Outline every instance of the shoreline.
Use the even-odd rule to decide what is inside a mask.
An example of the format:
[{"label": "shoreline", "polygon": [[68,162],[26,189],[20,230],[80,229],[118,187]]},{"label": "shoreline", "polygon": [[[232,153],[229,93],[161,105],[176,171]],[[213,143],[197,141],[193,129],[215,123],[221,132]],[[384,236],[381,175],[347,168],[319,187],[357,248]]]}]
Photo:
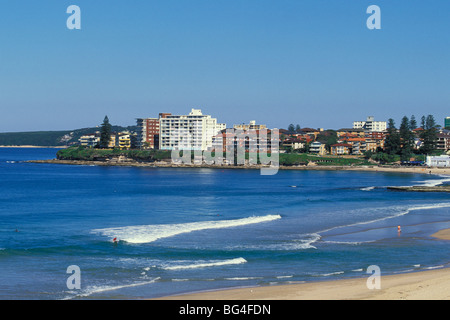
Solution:
[{"label": "shoreline", "polygon": [[[286,284],[270,286],[258,286],[220,289],[166,296],[149,299],[153,300],[450,300],[450,266],[443,266],[438,269],[407,272],[398,274],[381,275],[380,289],[368,289],[367,282],[371,274],[366,277],[324,281]],[[443,229],[430,236],[439,240],[450,241],[450,229]]]},{"label": "shoreline", "polygon": [[156,298],[149,300],[450,300],[450,267],[444,267],[440,269],[413,272],[391,275],[381,275],[380,289],[368,289],[367,281],[371,274],[364,278],[356,278],[305,283],[239,288],[221,289],[217,290],[183,294]]},{"label": "shoreline", "polygon": [[[450,300],[450,266],[432,270],[416,271],[392,275],[381,275],[381,289],[368,290],[367,285],[369,274],[364,278],[358,278],[302,283],[297,283],[269,286],[259,286],[240,288],[219,289],[215,290],[189,293],[154,298],[150,300]],[[306,170],[359,171],[393,173],[408,173],[417,174],[450,175],[450,168],[407,167],[393,166],[320,166],[300,166],[286,167],[280,166],[278,170]],[[139,167],[162,168],[190,168],[235,169],[261,169],[261,166],[178,165],[164,162],[141,163],[136,161],[127,162],[82,161],[76,160],[38,160],[26,161],[33,163],[43,163],[73,165]],[[430,235],[437,240],[450,240],[450,229],[444,229]]]},{"label": "shoreline", "polygon": [[63,149],[68,147],[66,146],[45,146],[27,145],[0,145],[0,148],[59,148]]},{"label": "shoreline", "polygon": [[[114,162],[98,161],[76,160],[64,160],[50,159],[48,160],[30,160],[25,162],[32,163],[54,164],[73,165],[104,166],[140,167],[161,168],[198,168],[223,169],[243,169],[256,170],[270,167],[266,167],[258,165],[209,165],[203,164],[201,165],[175,164],[164,162],[142,162],[132,161]],[[322,170],[331,171],[357,171],[380,172],[403,173],[435,174],[450,175],[450,168],[422,167],[381,166],[380,165],[364,166],[336,166],[317,165],[313,166],[279,166],[278,170],[314,170],[318,171]]]}]

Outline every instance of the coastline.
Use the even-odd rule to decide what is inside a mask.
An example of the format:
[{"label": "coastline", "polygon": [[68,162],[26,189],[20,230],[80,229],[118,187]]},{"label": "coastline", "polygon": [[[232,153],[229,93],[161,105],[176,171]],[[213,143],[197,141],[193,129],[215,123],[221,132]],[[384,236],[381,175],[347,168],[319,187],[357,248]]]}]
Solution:
[{"label": "coastline", "polygon": [[0,145],[0,148],[59,148],[64,149],[62,148],[67,148],[67,146],[45,146],[27,145]]},{"label": "coastline", "polygon": [[[366,285],[368,277],[326,281],[306,283],[296,283],[280,285],[225,289],[168,296],[155,298],[151,300],[450,300],[450,267],[444,267],[437,269],[411,272],[392,275],[381,275],[381,290],[369,290]],[[260,169],[262,166],[228,166],[206,165],[178,165],[166,162],[158,162],[146,163],[133,161],[129,162],[84,161],[72,160],[54,160],[39,160],[27,161],[33,163],[44,163],[68,165],[111,166],[165,168],[200,168],[229,169]],[[450,168],[407,167],[393,166],[374,166],[298,166],[286,167],[280,166],[279,170],[331,170],[381,172],[444,175],[450,175]],[[450,229],[444,229],[431,235],[431,237],[441,240],[450,240]]]},{"label": "coastline", "polygon": [[[251,166],[247,165],[211,165],[201,164],[203,165],[174,164],[167,162],[145,162],[127,161],[119,162],[97,161],[75,160],[66,160],[51,159],[47,160],[31,160],[26,162],[33,163],[52,164],[73,165],[106,166],[146,167],[161,168],[196,168],[227,169],[260,169],[265,167],[258,165]],[[340,170],[353,171],[383,172],[400,173],[436,174],[441,175],[450,175],[450,168],[407,167],[395,166],[382,166],[378,165],[366,166],[335,166],[317,165],[315,166],[279,166],[278,170],[332,170],[336,171]]]},{"label": "coastline", "polygon": [[[368,289],[367,282],[370,274],[365,278],[357,278],[316,282],[266,286],[224,289],[168,296],[151,299],[152,300],[450,300],[450,267],[443,267],[439,269],[403,273],[392,275],[381,276],[380,289]],[[444,229],[430,235],[436,239],[450,241],[450,229]]]},{"label": "coastline", "polygon": [[392,275],[381,276],[380,284],[382,288],[369,290],[367,287],[367,280],[370,276],[368,273],[367,278],[361,278],[283,285],[219,290],[170,296],[152,299],[150,300],[450,300],[450,268],[443,268],[436,270],[431,270]]}]

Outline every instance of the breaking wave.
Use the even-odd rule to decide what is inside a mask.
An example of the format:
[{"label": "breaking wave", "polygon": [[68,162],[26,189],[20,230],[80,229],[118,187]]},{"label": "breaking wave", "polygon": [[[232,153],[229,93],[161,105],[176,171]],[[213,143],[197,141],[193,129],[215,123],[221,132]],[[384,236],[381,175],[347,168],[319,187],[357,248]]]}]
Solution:
[{"label": "breaking wave", "polygon": [[281,219],[281,215],[267,215],[265,216],[255,216],[246,218],[231,220],[207,221],[187,223],[177,224],[155,225],[129,226],[114,228],[96,229],[92,230],[93,233],[97,233],[111,238],[115,237],[119,240],[135,244],[140,244],[153,242],[159,239],[171,237],[181,234],[188,233],[195,231],[214,229],[219,229],[235,227],[271,221]]},{"label": "breaking wave", "polygon": [[237,258],[233,259],[224,260],[216,261],[200,261],[193,263],[176,265],[166,266],[161,267],[162,269],[167,270],[180,270],[193,269],[211,267],[221,266],[228,265],[233,265],[247,263],[247,262],[248,261],[243,258]]}]

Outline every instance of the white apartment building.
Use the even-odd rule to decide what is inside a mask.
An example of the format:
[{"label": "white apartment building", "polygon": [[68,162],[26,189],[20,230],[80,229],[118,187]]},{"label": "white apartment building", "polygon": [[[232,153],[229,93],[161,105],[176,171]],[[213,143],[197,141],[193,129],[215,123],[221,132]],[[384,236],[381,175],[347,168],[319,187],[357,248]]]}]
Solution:
[{"label": "white apartment building", "polygon": [[93,133],[95,134],[90,134],[84,135],[79,138],[79,142],[81,146],[94,147],[100,143],[100,136],[99,132],[98,134]]},{"label": "white apartment building", "polygon": [[159,148],[163,150],[199,150],[203,151],[212,146],[213,137],[218,134],[221,130],[226,129],[226,124],[218,123],[216,118],[213,118],[209,115],[203,115],[200,109],[192,109],[189,115],[168,115],[164,118],[160,118]]},{"label": "white apartment building", "polygon": [[353,129],[364,129],[365,131],[374,132],[382,132],[387,130],[387,122],[385,121],[374,121],[374,117],[373,116],[369,116],[366,121],[357,121],[353,122]]},{"label": "white apartment building", "polygon": [[450,156],[448,155],[443,155],[439,156],[427,156],[426,159],[426,165],[429,167],[450,167]]}]

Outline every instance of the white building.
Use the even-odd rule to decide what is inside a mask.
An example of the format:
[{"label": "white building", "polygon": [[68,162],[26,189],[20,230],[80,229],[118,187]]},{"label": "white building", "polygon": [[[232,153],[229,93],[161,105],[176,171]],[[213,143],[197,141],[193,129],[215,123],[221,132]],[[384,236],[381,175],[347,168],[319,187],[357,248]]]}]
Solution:
[{"label": "white building", "polygon": [[100,138],[99,133],[97,134],[88,134],[84,135],[79,138],[79,142],[81,146],[94,147],[100,143]]},{"label": "white building", "polygon": [[311,143],[309,151],[310,153],[314,153],[319,155],[323,155],[326,154],[325,144],[322,143],[318,141],[314,141],[316,142]]},{"label": "white building", "polygon": [[426,165],[429,167],[450,167],[450,156],[448,155],[443,155],[439,156],[427,156],[426,161]]},{"label": "white building", "polygon": [[213,137],[226,128],[226,124],[217,123],[217,119],[213,118],[209,115],[203,115],[200,109],[192,109],[189,115],[168,115],[164,118],[160,118],[160,130],[159,139],[160,149],[167,150],[181,150],[185,149],[196,150],[206,150],[212,146]]},{"label": "white building", "polygon": [[382,132],[387,130],[387,122],[385,121],[374,121],[374,117],[373,116],[369,116],[366,121],[357,121],[353,122],[353,129],[364,129],[365,131],[374,132]]}]

